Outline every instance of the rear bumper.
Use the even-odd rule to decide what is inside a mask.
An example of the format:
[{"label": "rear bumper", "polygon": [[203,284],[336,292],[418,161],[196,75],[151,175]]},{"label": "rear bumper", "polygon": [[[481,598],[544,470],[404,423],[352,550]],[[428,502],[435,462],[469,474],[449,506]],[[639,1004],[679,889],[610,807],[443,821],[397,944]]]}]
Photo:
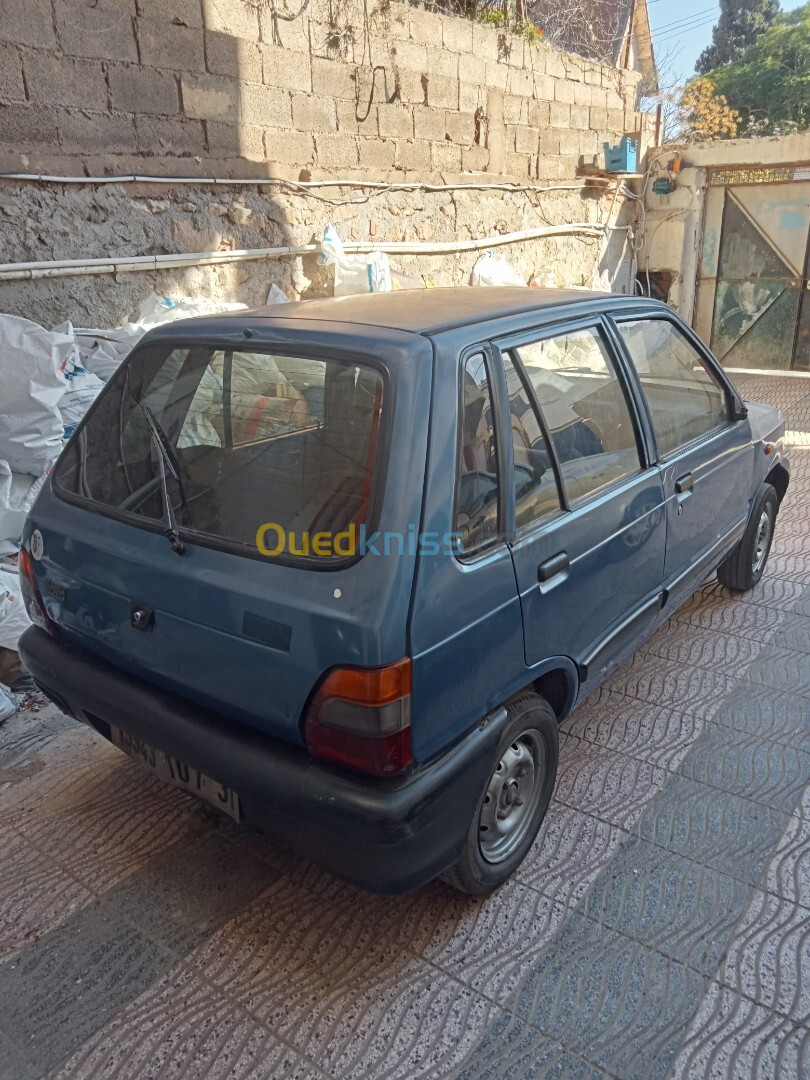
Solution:
[{"label": "rear bumper", "polygon": [[322,764],[302,750],[220,716],[119,669],[86,650],[51,637],[31,626],[20,639],[19,652],[24,664],[40,687],[58,706],[109,739],[111,723],[186,762],[238,792],[244,820],[276,836],[335,873],[364,888],[391,893],[408,891],[430,880],[457,860],[496,752],[506,711],[500,710],[442,756],[400,778],[379,781]]}]

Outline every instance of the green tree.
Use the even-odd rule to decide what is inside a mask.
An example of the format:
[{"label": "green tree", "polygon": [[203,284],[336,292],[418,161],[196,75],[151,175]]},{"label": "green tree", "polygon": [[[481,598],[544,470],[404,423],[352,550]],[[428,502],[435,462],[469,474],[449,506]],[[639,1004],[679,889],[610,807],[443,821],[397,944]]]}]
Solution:
[{"label": "green tree", "polygon": [[721,15],[712,32],[712,44],[701,53],[696,65],[696,71],[700,74],[705,74],[719,67],[736,61],[745,49],[756,42],[759,36],[771,26],[779,12],[779,0],[720,0]]},{"label": "green tree", "polygon": [[738,112],[741,118],[740,136],[749,136],[792,133],[810,128],[810,2],[792,12],[780,15],[773,26],[758,38],[757,42],[746,50],[736,62],[709,72],[707,76],[717,93],[725,97],[730,107]]}]

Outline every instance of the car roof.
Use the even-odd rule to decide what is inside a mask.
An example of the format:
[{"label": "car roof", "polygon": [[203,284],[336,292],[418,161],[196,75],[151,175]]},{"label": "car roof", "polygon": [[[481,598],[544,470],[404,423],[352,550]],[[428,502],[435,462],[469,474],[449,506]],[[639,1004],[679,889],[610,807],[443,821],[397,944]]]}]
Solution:
[{"label": "car roof", "polygon": [[520,287],[465,287],[399,291],[307,300],[220,315],[214,318],[302,320],[364,325],[422,334],[432,334],[457,327],[511,315],[545,310],[589,301],[599,301],[608,308],[617,300],[628,299],[620,295],[576,289],[543,289]]}]

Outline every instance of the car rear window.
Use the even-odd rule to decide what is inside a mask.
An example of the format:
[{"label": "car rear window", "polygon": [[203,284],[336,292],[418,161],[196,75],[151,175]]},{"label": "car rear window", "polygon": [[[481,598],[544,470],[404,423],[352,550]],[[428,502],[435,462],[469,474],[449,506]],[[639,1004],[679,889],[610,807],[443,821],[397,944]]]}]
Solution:
[{"label": "car rear window", "polygon": [[96,504],[105,511],[153,527],[166,521],[163,472],[178,531],[237,545],[247,553],[287,559],[338,559],[355,553],[349,548],[361,525],[369,521],[376,494],[384,405],[384,381],[380,372],[368,364],[255,350],[231,350],[205,345],[156,344],[139,349],[115,376],[60,461],[54,475],[55,490]]}]

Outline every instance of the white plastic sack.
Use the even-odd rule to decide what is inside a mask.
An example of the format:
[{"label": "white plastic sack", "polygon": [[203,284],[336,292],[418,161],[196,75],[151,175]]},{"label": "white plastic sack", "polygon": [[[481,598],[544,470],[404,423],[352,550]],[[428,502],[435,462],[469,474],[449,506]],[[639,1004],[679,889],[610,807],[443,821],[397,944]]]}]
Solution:
[{"label": "white plastic sack", "polygon": [[17,652],[17,644],[21,635],[30,624],[20,592],[18,575],[16,570],[11,570],[0,566],[0,646]]},{"label": "white plastic sack", "polygon": [[65,388],[63,369],[76,348],[72,330],[68,333],[58,330],[48,331],[34,322],[14,316],[0,314],[0,459],[6,461],[12,471],[40,476],[58,455],[61,449],[64,429],[59,407]]},{"label": "white plastic sack", "polygon": [[274,282],[269,289],[266,302],[268,306],[280,304],[289,303],[289,299],[280,287],[279,288]]},{"label": "white plastic sack", "polygon": [[494,255],[492,251],[487,251],[474,265],[471,277],[471,286],[526,286],[526,282],[518,275],[507,261]]},{"label": "white plastic sack", "polygon": [[0,683],[0,723],[6,720],[18,710],[18,704],[16,698],[12,695],[10,691],[4,684]]},{"label": "white plastic sack", "polygon": [[97,376],[104,382],[108,381],[135,345],[147,330],[138,323],[129,323],[117,329],[109,330],[78,328],[74,331],[79,350],[80,364],[89,372]]},{"label": "white plastic sack", "polygon": [[138,324],[147,330],[164,323],[214,314],[225,311],[247,310],[247,305],[235,302],[226,302],[212,298],[169,297],[152,294],[141,306]]},{"label": "white plastic sack", "polygon": [[333,265],[335,269],[334,286],[334,296],[340,296],[390,291],[392,287],[390,266],[387,254],[383,252],[373,252],[365,254],[347,255],[335,226],[329,225],[325,230],[320,257],[321,262],[326,265]]},{"label": "white plastic sack", "polygon": [[69,362],[64,374],[67,386],[59,405],[64,427],[64,439],[70,438],[78,425],[105,385],[98,376],[87,371],[79,362]]},{"label": "white plastic sack", "polygon": [[14,474],[6,461],[0,461],[0,555],[11,554],[17,550],[27,514],[30,510],[46,478],[34,479],[28,474]]}]

